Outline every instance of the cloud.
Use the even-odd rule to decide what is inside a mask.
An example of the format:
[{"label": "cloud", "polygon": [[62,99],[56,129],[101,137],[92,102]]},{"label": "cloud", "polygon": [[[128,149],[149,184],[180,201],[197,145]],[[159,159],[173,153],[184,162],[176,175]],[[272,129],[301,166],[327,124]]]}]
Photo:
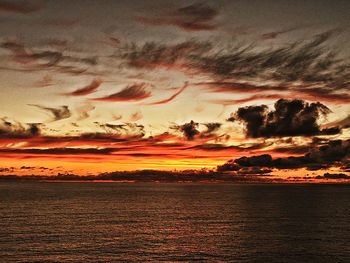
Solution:
[{"label": "cloud", "polygon": [[109,95],[105,97],[97,98],[96,98],[92,100],[99,101],[122,102],[131,101],[137,101],[145,99],[151,96],[151,92],[147,91],[146,88],[146,84],[142,83],[143,84],[135,84],[128,86],[119,92]]},{"label": "cloud", "polygon": [[175,26],[183,30],[188,31],[207,31],[216,29],[217,25],[213,23],[214,19],[218,16],[218,11],[202,3],[196,3],[190,5],[179,8],[175,11],[164,14],[158,17],[138,17],[137,20],[142,23],[148,25],[159,26],[166,25],[171,26]]},{"label": "cloud", "polygon": [[247,98],[230,100],[224,99],[225,100],[218,99],[212,100],[208,100],[209,102],[224,105],[234,105],[241,104],[257,100],[274,99],[280,99],[282,95],[278,94],[268,94],[270,95],[262,94],[257,94],[259,95],[254,95]]},{"label": "cloud", "polygon": [[10,173],[14,172],[15,168],[13,167],[0,167],[0,173]]},{"label": "cloud", "polygon": [[188,82],[186,82],[183,87],[179,88],[178,91],[173,94],[173,95],[166,99],[154,102],[142,104],[143,105],[157,105],[164,104],[168,103],[173,100],[185,90],[188,86]]},{"label": "cloud", "polygon": [[[330,31],[319,34],[307,41],[294,42],[289,45],[271,49],[258,48],[255,44],[243,46],[238,44],[236,47],[217,52],[212,52],[197,58],[197,66],[218,80],[219,84],[222,80],[229,91],[229,87],[234,91],[245,91],[242,89],[247,88],[247,92],[261,92],[268,91],[291,92],[294,94],[306,95],[311,97],[325,99],[329,97],[334,100],[339,99],[350,101],[348,77],[350,73],[349,61],[344,59],[327,45],[328,41],[336,31]],[[256,84],[257,83],[271,82],[276,83],[274,85]]]},{"label": "cloud", "polygon": [[[335,31],[330,31],[319,34],[307,41],[290,43],[291,44],[273,49],[258,49],[255,43],[244,45],[237,43],[237,45],[218,52],[212,52],[203,57],[197,58],[203,70],[221,77],[228,78],[254,78],[258,77],[276,80],[292,81],[301,80],[306,82],[323,81],[331,75],[326,72],[336,66],[339,61],[335,58],[335,54],[325,47],[326,40],[327,42]],[[334,73],[336,72],[332,71],[328,73]],[[316,73],[315,76],[310,74]]]},{"label": "cloud", "polygon": [[262,39],[266,40],[275,39],[279,36],[283,34],[288,33],[297,29],[299,29],[299,27],[292,27],[290,28],[286,28],[288,29],[274,31],[263,33],[261,36]]},{"label": "cloud", "polygon": [[95,122],[98,126],[104,130],[108,134],[125,135],[129,137],[143,137],[145,134],[144,126],[140,124],[134,123],[127,123],[117,124],[103,123]]},{"label": "cloud", "polygon": [[120,114],[118,114],[112,113],[112,120],[114,121],[122,119],[124,117]]},{"label": "cloud", "polygon": [[[263,95],[265,99],[277,99],[277,96],[289,98],[303,98],[314,101],[325,101],[335,103],[350,103],[350,85],[349,81],[350,71],[350,62],[337,49],[330,45],[332,38],[339,31],[331,30],[310,37],[305,40],[297,40],[289,44],[266,48],[255,42],[244,44],[237,42],[226,46],[219,43],[199,42],[194,40],[175,44],[167,44],[148,42],[142,45],[133,44],[124,46],[121,50],[120,57],[126,61],[130,67],[155,69],[159,67],[181,71],[191,76],[205,76],[209,81],[196,84],[216,93],[236,93],[249,94],[258,92]],[[257,100],[257,96],[251,96],[237,102],[240,103]],[[229,104],[236,103],[227,99],[223,103]]]},{"label": "cloud", "polygon": [[40,3],[37,1],[31,1],[21,0],[23,1],[17,0],[10,0],[12,1],[5,0],[1,0],[0,3],[0,12],[7,12],[23,14],[27,14],[35,12],[41,10],[44,6]]},{"label": "cloud", "polygon": [[[101,149],[97,148],[71,148],[67,147],[65,148],[53,148],[41,149],[37,148],[25,149],[0,149],[0,152],[7,153],[31,154],[40,155],[80,155],[84,154],[103,155],[107,155],[113,153],[114,151],[118,151],[118,149],[114,148],[105,148]],[[32,167],[24,167],[21,169],[29,169]]]},{"label": "cloud", "polygon": [[40,125],[41,126],[43,125],[39,123],[20,124],[22,123],[7,120],[6,118],[1,118],[0,121],[0,138],[4,139],[9,138],[27,138],[39,136],[41,133]]},{"label": "cloud", "polygon": [[15,41],[3,41],[0,45],[0,47],[7,50],[11,52],[12,56],[12,61],[16,63],[15,66],[11,67],[7,66],[2,69],[5,69],[24,72],[33,71],[37,71],[51,69],[61,73],[66,73],[75,75],[84,73],[87,74],[87,70],[92,66],[97,65],[97,56],[82,57],[70,54],[68,55],[63,52],[59,49],[58,50],[48,49],[44,49],[41,47],[32,48],[25,47],[22,43],[18,43]]},{"label": "cloud", "polygon": [[196,65],[188,65],[190,57],[200,57],[211,50],[212,46],[209,42],[201,43],[194,41],[187,41],[181,43],[169,45],[152,42],[146,42],[145,44],[139,45],[135,43],[128,44],[124,46],[121,50],[120,57],[125,60],[126,60],[129,66],[139,68],[149,68],[153,69],[158,67],[167,68],[187,69]]},{"label": "cloud", "polygon": [[329,173],[324,173],[324,175],[322,176],[318,176],[315,178],[320,179],[350,179],[350,176],[343,173],[338,173],[334,174],[333,172],[333,174]]},{"label": "cloud", "polygon": [[261,175],[265,176],[272,172],[272,170],[267,168],[253,167],[244,167],[237,171],[237,175],[253,175],[257,176]]},{"label": "cloud", "polygon": [[302,136],[325,135],[336,134],[340,132],[340,128],[338,127],[327,128],[322,130],[317,122],[320,117],[326,115],[331,112],[326,106],[318,102],[316,103],[310,103],[300,100],[293,100],[279,99],[274,106],[275,110],[269,111],[267,105],[240,107],[234,115],[234,120],[243,122],[245,125],[246,136],[255,138],[262,137]]},{"label": "cloud", "polygon": [[324,126],[326,127],[340,127],[345,129],[350,128],[350,115],[340,120],[329,123]]},{"label": "cloud", "polygon": [[182,132],[184,136],[187,140],[193,140],[195,136],[199,134],[200,133],[197,129],[199,125],[199,123],[197,123],[192,120],[188,123],[186,123],[182,125],[176,125],[176,124],[171,127],[171,128],[176,130]]},{"label": "cloud", "polygon": [[90,117],[90,114],[96,107],[90,104],[91,103],[86,103],[76,108],[78,116],[77,118],[78,120],[82,120],[86,119]]},{"label": "cloud", "polygon": [[72,114],[68,107],[69,106],[64,105],[57,108],[46,107],[44,106],[33,104],[28,104],[30,105],[49,112],[53,115],[53,120],[51,121],[56,121],[64,119],[70,118]]},{"label": "cloud", "polygon": [[270,144],[263,143],[259,143],[248,145],[243,144],[239,145],[228,145],[217,143],[203,143],[205,144],[194,145],[196,146],[191,146],[185,149],[197,149],[207,151],[214,151],[212,152],[223,151],[227,152],[231,150],[235,152],[243,152],[257,150],[264,148]]},{"label": "cloud", "polygon": [[90,84],[82,88],[76,90],[72,92],[66,93],[65,94],[65,95],[74,96],[82,96],[94,93],[98,88],[101,85],[102,81],[103,80],[98,79],[94,79]]},{"label": "cloud", "polygon": [[62,60],[63,56],[61,52],[57,51],[46,50],[34,52],[25,48],[25,46],[19,43],[12,41],[6,41],[2,43],[1,42],[1,47],[10,51],[11,51],[14,56],[16,62],[23,64],[28,64],[33,62],[37,62],[41,63],[40,66],[45,66],[50,67],[55,65]]},{"label": "cloud", "polygon": [[73,18],[61,18],[59,19],[47,19],[39,22],[40,25],[57,27],[62,28],[71,28],[77,25],[80,21],[79,19]]},{"label": "cloud", "polygon": [[52,76],[48,75],[44,75],[42,78],[35,82],[33,86],[36,87],[42,88],[45,87],[53,86],[54,84]]},{"label": "cloud", "polygon": [[49,176],[43,175],[29,175],[25,176],[7,175],[0,177],[4,180],[8,179],[11,180],[53,180],[51,181],[60,180],[72,181],[77,180],[82,181],[100,180],[102,181],[106,180],[140,182],[206,182],[211,181],[216,182],[220,181],[243,182],[258,182],[263,180],[257,178],[253,179],[242,176],[232,176],[207,169],[203,169],[199,170],[170,171],[152,170],[121,171],[119,171],[97,174],[99,175],[92,175],[81,176],[72,174],[67,172]]},{"label": "cloud", "polygon": [[143,117],[142,112],[140,111],[138,111],[130,115],[129,121],[131,122],[135,122],[142,119]]},{"label": "cloud", "polygon": [[[217,122],[200,124],[191,120],[190,122],[182,124],[182,125],[175,124],[170,127],[170,129],[172,129],[182,133],[184,137],[188,140],[193,140],[196,138],[207,139],[216,138],[214,139],[219,139],[219,137],[226,136],[226,134],[219,136],[215,134],[220,128],[222,124]],[[209,145],[200,145],[198,146],[194,146],[193,149],[206,149],[213,150],[208,148],[212,147]],[[199,130],[199,125],[205,126],[207,130]],[[217,145],[213,148],[217,147],[221,149],[223,149],[222,148],[221,144],[220,146],[216,144]]]},{"label": "cloud", "polygon": [[204,124],[207,128],[207,131],[205,132],[210,133],[217,131],[222,125],[223,124],[216,122],[212,122],[214,123],[204,123],[203,126]]},{"label": "cloud", "polygon": [[309,170],[318,170],[327,168],[335,165],[340,166],[347,163],[347,159],[350,155],[350,140],[335,140],[333,141],[329,141],[328,144],[312,149],[307,153],[301,156],[291,156],[283,158],[272,158],[272,156],[268,154],[248,157],[244,156],[237,159],[231,160],[220,166],[218,166],[218,171],[240,171],[244,167],[250,167],[284,169],[294,169],[305,168]]}]

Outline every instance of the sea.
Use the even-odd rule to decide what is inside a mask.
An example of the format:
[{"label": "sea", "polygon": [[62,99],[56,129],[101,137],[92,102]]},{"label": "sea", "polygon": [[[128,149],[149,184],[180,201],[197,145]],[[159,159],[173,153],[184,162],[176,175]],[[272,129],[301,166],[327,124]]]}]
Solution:
[{"label": "sea", "polygon": [[290,184],[166,183],[34,182],[20,181],[1,181],[0,186],[0,262],[251,262],[350,262],[350,185]]}]

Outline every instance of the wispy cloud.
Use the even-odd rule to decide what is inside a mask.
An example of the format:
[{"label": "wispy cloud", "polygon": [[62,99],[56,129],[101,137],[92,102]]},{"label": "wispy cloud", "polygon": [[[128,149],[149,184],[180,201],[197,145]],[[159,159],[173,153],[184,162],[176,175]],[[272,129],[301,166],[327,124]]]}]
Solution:
[{"label": "wispy cloud", "polygon": [[97,56],[85,56],[68,54],[61,50],[62,45],[56,45],[60,42],[55,41],[55,49],[44,47],[28,47],[17,41],[2,41],[0,47],[10,52],[11,56],[9,56],[10,60],[15,63],[11,66],[2,67],[2,69],[12,70],[22,72],[26,72],[48,70],[54,70],[57,72],[71,74],[75,75],[84,73],[87,74],[87,70],[93,66],[97,65]]},{"label": "wispy cloud", "polygon": [[89,103],[86,103],[76,108],[77,114],[77,120],[82,120],[86,119],[90,117],[91,113],[96,107]]},{"label": "wispy cloud", "polygon": [[140,120],[144,117],[143,116],[141,111],[137,111],[137,112],[131,114],[129,118],[130,123],[131,122],[135,122]]},{"label": "wispy cloud", "polygon": [[99,87],[101,85],[102,81],[101,79],[94,79],[90,84],[84,87],[78,89],[72,92],[66,93],[65,94],[65,95],[72,96],[82,96],[94,93]]},{"label": "wispy cloud", "polygon": [[151,92],[146,89],[147,85],[143,83],[139,84],[134,84],[126,87],[122,90],[118,92],[104,97],[91,99],[97,101],[100,101],[118,102],[135,101],[139,101],[150,97],[151,96]]},{"label": "wispy cloud", "polygon": [[23,0],[1,0],[0,3],[0,12],[7,12],[23,14],[27,14],[39,11],[39,10],[43,9],[44,5],[43,6],[42,2],[37,1]]},{"label": "wispy cloud", "polygon": [[190,5],[179,8],[175,11],[171,11],[167,13],[157,17],[151,16],[145,16],[137,17],[138,21],[146,25],[161,26],[167,25],[168,26],[175,26],[183,30],[188,31],[205,31],[217,29],[217,25],[214,23],[214,19],[218,16],[218,11],[215,9],[205,4],[201,3],[196,3]]},{"label": "wispy cloud", "polygon": [[261,38],[266,40],[270,39],[274,39],[280,36],[280,35],[288,33],[295,30],[299,29],[301,27],[290,27],[292,28],[288,28],[280,30],[272,31],[264,33],[261,36]]},{"label": "wispy cloud", "polygon": [[[337,30],[331,30],[311,37],[307,40],[297,41],[289,44],[271,48],[263,48],[256,43],[244,44],[236,42],[227,47],[221,47],[213,44],[193,41],[176,44],[163,45],[152,42],[141,45],[130,45],[121,51],[121,58],[127,61],[130,67],[156,69],[160,67],[181,71],[191,76],[202,76],[207,78],[208,82],[193,83],[216,93],[236,93],[249,94],[259,92],[267,99],[277,99],[268,92],[276,95],[296,97],[301,96],[306,99],[337,103],[350,103],[349,89],[350,64],[347,59],[340,56],[330,44],[332,36],[336,34]],[[245,102],[256,100],[255,96],[249,96]],[[235,103],[225,99],[222,104]],[[221,103],[217,99],[214,103]]]},{"label": "wispy cloud", "polygon": [[30,104],[28,105],[33,106],[46,111],[53,115],[53,120],[51,121],[56,121],[64,119],[70,118],[72,114],[68,106],[64,105],[57,108],[47,107],[40,105],[34,104]]},{"label": "wispy cloud", "polygon": [[179,88],[178,91],[176,91],[173,95],[166,99],[154,102],[147,103],[141,104],[144,105],[159,105],[168,103],[172,101],[173,100],[185,90],[188,86],[188,82],[186,82],[183,87]]}]

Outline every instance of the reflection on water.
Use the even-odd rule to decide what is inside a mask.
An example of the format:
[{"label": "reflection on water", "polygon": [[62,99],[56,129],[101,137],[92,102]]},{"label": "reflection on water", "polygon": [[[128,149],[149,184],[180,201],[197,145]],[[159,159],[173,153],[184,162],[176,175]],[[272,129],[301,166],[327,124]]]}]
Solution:
[{"label": "reflection on water", "polygon": [[223,185],[195,184],[160,184],[74,183],[50,183],[0,182],[0,262],[37,261],[81,262],[112,261],[193,261],[197,260],[243,262],[350,262],[350,185],[239,185],[227,184]]}]

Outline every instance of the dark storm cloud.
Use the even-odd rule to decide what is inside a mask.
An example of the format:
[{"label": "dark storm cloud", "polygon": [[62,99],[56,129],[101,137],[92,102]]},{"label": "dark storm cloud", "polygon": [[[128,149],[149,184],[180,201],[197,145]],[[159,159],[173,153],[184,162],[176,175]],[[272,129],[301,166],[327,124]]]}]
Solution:
[{"label": "dark storm cloud", "polygon": [[99,79],[95,79],[88,85],[82,88],[81,88],[69,93],[65,93],[65,95],[76,96],[82,96],[87,95],[93,93],[98,89],[102,82],[103,81]]},{"label": "dark storm cloud", "polygon": [[217,26],[214,22],[214,20],[218,15],[218,11],[215,9],[203,3],[196,3],[190,5],[179,8],[176,10],[160,16],[156,17],[138,17],[137,20],[144,24],[158,26],[166,25],[175,26],[183,30],[188,31],[202,31],[213,30],[217,28]]},{"label": "dark storm cloud", "polygon": [[234,115],[235,120],[243,122],[245,125],[246,136],[255,138],[262,137],[302,136],[325,135],[336,134],[340,132],[340,127],[333,127],[322,130],[317,122],[320,117],[326,115],[331,112],[326,106],[318,102],[316,103],[310,103],[300,100],[293,100],[279,99],[274,106],[275,110],[269,111],[267,105],[240,107]]},{"label": "dark storm cloud", "polygon": [[28,104],[30,105],[49,112],[53,115],[53,120],[51,121],[56,121],[64,119],[70,118],[72,114],[68,107],[69,106],[64,105],[57,108],[47,107],[39,105],[33,104]]},{"label": "dark storm cloud", "polygon": [[43,4],[38,2],[39,1],[21,0],[1,0],[0,3],[0,12],[7,12],[23,14],[27,14],[35,12],[40,10],[44,7]]},{"label": "dark storm cloud", "polygon": [[328,144],[312,149],[307,153],[301,156],[293,156],[282,158],[272,158],[272,156],[268,154],[248,157],[244,156],[234,160],[230,160],[224,164],[218,167],[218,171],[240,171],[244,167],[251,167],[283,169],[292,169],[305,168],[309,170],[318,170],[334,166],[340,166],[347,163],[347,159],[350,155],[350,140],[336,140],[332,141],[329,141]]},{"label": "dark storm cloud", "polygon": [[151,96],[151,92],[146,90],[146,84],[142,83],[140,84],[135,84],[128,86],[122,90],[118,92],[104,97],[98,98],[93,99],[93,100],[100,101],[121,102],[130,101],[139,101],[147,98]]},{"label": "dark storm cloud", "polygon": [[0,121],[0,137],[1,139],[12,138],[28,138],[38,136],[42,133],[40,127],[42,124],[38,123],[20,124],[22,123],[7,120],[6,118],[1,118]]}]

